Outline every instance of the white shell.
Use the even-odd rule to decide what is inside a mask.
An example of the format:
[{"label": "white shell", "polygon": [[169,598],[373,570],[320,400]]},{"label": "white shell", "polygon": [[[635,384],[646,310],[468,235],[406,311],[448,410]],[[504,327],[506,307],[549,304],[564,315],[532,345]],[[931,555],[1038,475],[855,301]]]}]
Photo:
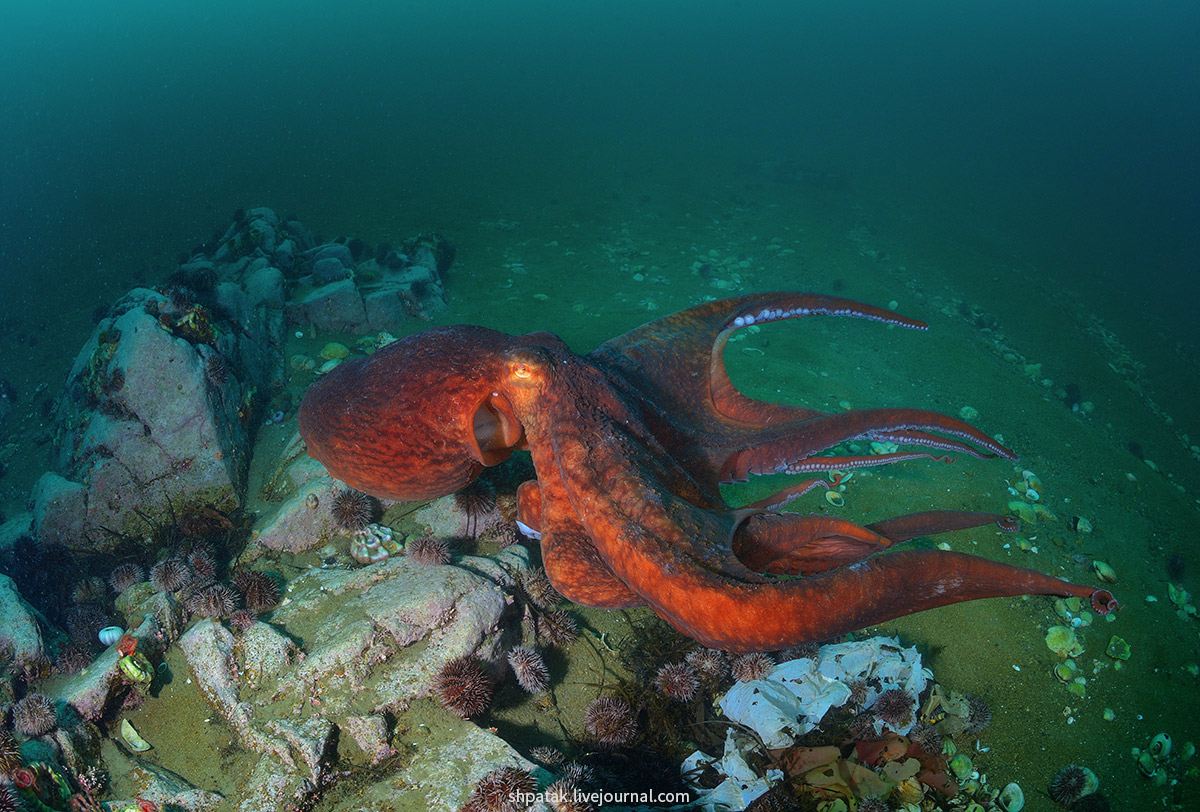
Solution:
[{"label": "white shell", "polygon": [[132,750],[139,752],[143,752],[151,749],[151,745],[142,738],[127,719],[123,719],[120,726],[120,732],[122,737]]},{"label": "white shell", "polygon": [[119,641],[124,632],[122,628],[118,626],[109,626],[99,630],[98,637],[101,643],[106,646],[110,646]]},{"label": "white shell", "polygon": [[997,803],[998,807],[1006,812],[1020,812],[1023,808],[1025,801],[1022,789],[1015,783],[1009,783],[1000,793]]}]

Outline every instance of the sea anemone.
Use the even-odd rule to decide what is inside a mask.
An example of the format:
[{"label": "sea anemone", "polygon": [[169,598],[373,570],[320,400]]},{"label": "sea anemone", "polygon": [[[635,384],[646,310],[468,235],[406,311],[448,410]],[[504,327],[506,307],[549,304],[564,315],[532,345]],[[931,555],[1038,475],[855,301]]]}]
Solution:
[{"label": "sea anemone", "polygon": [[912,718],[916,700],[910,692],[899,688],[892,688],[883,692],[876,699],[871,709],[878,718],[890,727],[898,728],[907,724]]},{"label": "sea anemone", "polygon": [[493,694],[493,685],[479,660],[473,657],[463,657],[448,661],[435,678],[432,690],[441,706],[465,719],[481,714],[490,706]]},{"label": "sea anemone", "polygon": [[231,614],[236,607],[237,595],[232,589],[221,583],[213,583],[198,589],[188,597],[186,605],[188,612],[194,616],[201,617],[216,618]]},{"label": "sea anemone", "polygon": [[242,570],[234,575],[232,581],[233,585],[242,594],[244,606],[257,615],[271,610],[279,604],[280,596],[278,584],[272,577],[260,571],[254,570]]},{"label": "sea anemone", "polygon": [[578,634],[578,627],[573,617],[564,610],[552,610],[541,615],[538,624],[538,636],[551,646],[565,647],[575,640]]},{"label": "sea anemone", "polygon": [[59,674],[76,674],[91,664],[94,659],[90,645],[74,642],[69,642],[60,649],[55,659],[54,668]]},{"label": "sea anemone", "polygon": [[31,737],[40,736],[53,730],[57,727],[57,717],[53,703],[45,695],[33,693],[28,695],[13,705],[11,709],[14,730],[26,736]]},{"label": "sea anemone", "polygon": [[141,565],[132,561],[115,567],[109,575],[109,584],[116,593],[122,593],[131,586],[145,580],[145,572]]},{"label": "sea anemone", "polygon": [[523,646],[512,649],[508,656],[509,663],[520,686],[527,692],[532,694],[544,691],[549,683],[549,674],[548,669],[542,657],[536,650]]},{"label": "sea anemone", "polygon": [[345,531],[356,531],[364,529],[372,520],[376,513],[377,502],[371,497],[359,491],[350,489],[344,489],[335,494],[332,500],[330,510],[335,523]]},{"label": "sea anemone", "polygon": [[966,695],[966,699],[969,707],[969,712],[962,732],[966,735],[976,735],[984,730],[990,723],[993,715],[989,705],[980,697],[973,695]]},{"label": "sea anemone", "polygon": [[443,565],[451,562],[451,555],[447,542],[429,533],[425,533],[407,542],[405,546],[405,554],[415,562],[426,566]]},{"label": "sea anemone", "polygon": [[537,782],[530,773],[511,766],[491,771],[482,778],[474,788],[464,808],[472,812],[521,812],[529,807],[537,790]]},{"label": "sea anemone", "polygon": [[657,672],[655,679],[655,683],[660,691],[665,695],[673,699],[686,702],[694,696],[699,687],[699,678],[694,668],[686,662],[677,662],[662,666]]},{"label": "sea anemone", "polygon": [[72,607],[66,612],[65,619],[67,629],[72,641],[83,644],[89,644],[96,639],[100,630],[109,624],[109,618],[105,612],[93,604],[84,604]]},{"label": "sea anemone", "polygon": [[21,766],[22,761],[18,743],[5,727],[0,726],[0,776],[8,776],[14,770]]},{"label": "sea anemone", "polygon": [[740,656],[734,660],[731,666],[731,672],[734,679],[741,682],[746,682],[764,679],[768,676],[776,664],[770,655],[763,653],[753,653]]},{"label": "sea anemone", "polygon": [[602,747],[616,747],[628,744],[634,739],[637,733],[637,726],[632,708],[624,700],[609,696],[604,696],[593,700],[585,711],[584,720],[586,733]]},{"label": "sea anemone", "polygon": [[191,582],[192,574],[186,563],[178,558],[168,558],[154,565],[150,571],[150,580],[155,589],[160,592],[175,593]]},{"label": "sea anemone", "polygon": [[1077,764],[1070,764],[1060,770],[1052,777],[1048,789],[1049,798],[1057,804],[1064,807],[1070,807],[1079,799],[1094,792],[1098,786],[1098,782],[1093,772],[1087,768]]}]

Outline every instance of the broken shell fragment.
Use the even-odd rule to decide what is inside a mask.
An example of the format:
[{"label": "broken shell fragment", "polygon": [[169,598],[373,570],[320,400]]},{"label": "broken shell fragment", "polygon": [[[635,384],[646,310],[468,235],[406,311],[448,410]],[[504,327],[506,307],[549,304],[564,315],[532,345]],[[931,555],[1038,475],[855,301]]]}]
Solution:
[{"label": "broken shell fragment", "polygon": [[131,749],[138,752],[143,752],[151,749],[151,745],[142,738],[127,719],[123,719],[120,726],[120,733],[122,738]]}]

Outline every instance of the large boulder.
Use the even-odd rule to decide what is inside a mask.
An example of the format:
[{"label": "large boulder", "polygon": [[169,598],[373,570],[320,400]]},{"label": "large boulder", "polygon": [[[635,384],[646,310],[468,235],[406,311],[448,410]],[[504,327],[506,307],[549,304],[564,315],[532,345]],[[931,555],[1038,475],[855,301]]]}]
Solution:
[{"label": "large boulder", "polygon": [[82,552],[101,552],[113,549],[123,540],[145,538],[192,506],[208,506],[226,512],[239,508],[243,497],[253,421],[259,399],[282,374],[282,323],[249,305],[240,286],[222,285],[211,290],[208,306],[142,288],[129,292],[99,324],[74,363],[57,414],[58,428],[53,470],[44,475],[35,488],[35,522],[39,540]]}]

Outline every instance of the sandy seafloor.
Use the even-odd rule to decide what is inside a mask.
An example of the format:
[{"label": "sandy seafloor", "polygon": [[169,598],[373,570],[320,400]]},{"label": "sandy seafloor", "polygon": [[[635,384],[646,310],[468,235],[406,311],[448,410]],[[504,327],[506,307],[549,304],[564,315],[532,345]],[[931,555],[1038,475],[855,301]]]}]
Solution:
[{"label": "sandy seafloor", "polygon": [[[445,283],[451,310],[439,321],[477,323],[512,332],[547,328],[581,352],[620,332],[708,297],[771,289],[810,289],[883,305],[931,323],[925,334],[858,320],[819,318],[770,325],[731,344],[726,357],[735,382],[753,396],[825,409],[908,406],[956,414],[966,405],[979,410],[976,423],[1022,455],[1019,464],[959,458],[952,464],[913,462],[857,473],[837,514],[864,523],[902,513],[937,508],[1003,511],[1021,469],[1033,470],[1046,486],[1042,502],[1060,517],[1086,516],[1096,529],[1082,536],[1059,521],[1024,528],[1039,552],[1018,552],[1010,537],[984,528],[945,536],[953,548],[1095,584],[1089,561],[1102,558],[1116,570],[1121,613],[1082,631],[1087,698],[1074,698],[1049,672],[1055,658],[1042,641],[1046,628],[1057,623],[1050,598],[986,599],[895,620],[876,629],[918,646],[941,684],[987,698],[995,714],[976,762],[997,787],[1012,779],[1025,787],[1028,810],[1053,808],[1043,791],[1054,770],[1073,761],[1092,767],[1117,809],[1195,808],[1200,802],[1196,762],[1173,769],[1178,785],[1159,789],[1139,775],[1129,751],[1165,731],[1177,742],[1200,741],[1200,690],[1188,667],[1200,662],[1200,623],[1178,617],[1167,599],[1165,559],[1179,551],[1187,563],[1183,587],[1200,592],[1196,546],[1200,469],[1139,380],[1136,356],[1126,355],[1120,329],[1100,330],[1085,292],[1066,290],[1027,259],[950,225],[943,228],[860,181],[846,188],[779,177],[755,165],[717,167],[699,175],[665,157],[634,166],[592,155],[586,171],[565,156],[543,176],[494,178],[467,202],[453,194],[468,177],[429,179],[399,204],[382,185],[339,199],[282,189],[277,199],[229,199],[228,211],[197,212],[194,233],[183,223],[156,242],[113,223],[95,249],[109,271],[77,278],[54,292],[33,293],[22,323],[27,330],[46,323],[37,345],[4,343],[5,373],[23,397],[3,428],[8,475],[0,482],[0,508],[17,513],[47,458],[46,426],[36,405],[56,390],[88,330],[91,305],[121,295],[144,265],[150,283],[164,279],[173,256],[225,224],[234,207],[264,205],[293,213],[317,233],[394,241],[434,228],[454,240],[459,252]],[[1071,381],[1095,407],[1090,416],[1070,411],[1055,393]],[[1134,653],[1119,671],[1103,651],[1112,633],[1126,638]],[[190,753],[200,771],[220,772],[215,751]],[[798,510],[833,510],[815,493],[795,505]],[[334,335],[323,335],[288,349],[311,354]],[[697,261],[713,266],[712,280],[691,270]],[[1136,440],[1154,467],[1129,451]],[[994,328],[980,328],[980,312]]]}]

